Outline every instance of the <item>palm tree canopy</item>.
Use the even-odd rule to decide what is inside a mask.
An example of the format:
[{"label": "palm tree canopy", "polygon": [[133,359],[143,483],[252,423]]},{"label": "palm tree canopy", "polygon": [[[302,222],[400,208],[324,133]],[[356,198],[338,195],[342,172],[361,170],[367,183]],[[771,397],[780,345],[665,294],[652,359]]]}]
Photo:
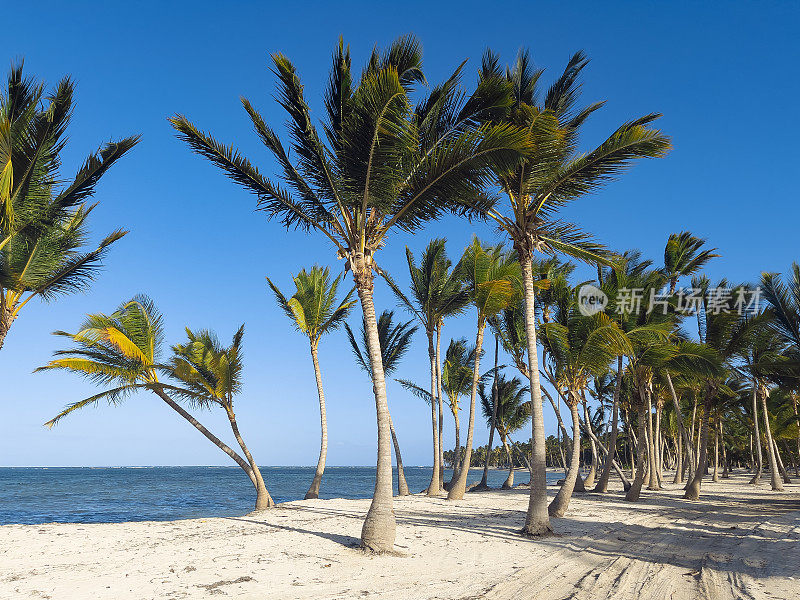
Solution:
[{"label": "palm tree canopy", "polygon": [[307,335],[313,343],[317,343],[322,335],[339,327],[346,319],[356,301],[352,297],[355,290],[351,288],[341,301],[337,301],[337,292],[342,279],[339,275],[331,281],[329,268],[315,266],[308,271],[304,269],[292,279],[297,291],[288,299],[268,277],[268,283],[274,294],[279,305],[295,325],[297,329]]},{"label": "palm tree canopy", "polygon": [[160,347],[163,342],[163,319],[150,298],[139,295],[121,305],[116,311],[109,315],[99,313],[88,315],[78,332],[73,335],[59,330],[54,335],[67,338],[74,344],[73,348],[54,352],[57,357],[36,371],[59,369],[74,372],[101,386],[116,386],[81,401],[69,405],[60,413],[46,424],[51,427],[71,412],[105,399],[114,405],[134,390],[154,386],[165,386],[158,381]]},{"label": "palm tree canopy", "polygon": [[410,249],[406,247],[406,255],[411,283],[410,287],[411,291],[410,298],[406,296],[400,288],[388,274],[384,275],[390,287],[405,308],[414,314],[429,333],[446,317],[461,314],[469,304],[469,294],[455,270],[451,270],[452,264],[446,253],[444,239],[438,238],[430,241],[422,254],[419,267]]},{"label": "palm tree canopy", "polygon": [[669,236],[664,252],[664,273],[668,280],[674,285],[680,277],[694,275],[713,258],[720,256],[715,254],[716,248],[708,249],[701,249],[707,240],[694,236],[688,230],[678,233],[674,233]]},{"label": "palm tree canopy", "polygon": [[213,332],[206,330],[195,332],[186,327],[187,342],[172,346],[172,354],[167,368],[170,376],[181,382],[182,388],[178,394],[198,406],[207,406],[213,402],[228,408],[232,407],[233,397],[242,390],[242,346],[244,331],[243,324],[234,335],[230,346],[224,346]]},{"label": "palm tree canopy", "polygon": [[[527,386],[523,386],[522,381],[518,378],[507,379],[504,375],[499,375],[497,382],[497,396],[496,427],[503,438],[524,427],[530,418],[530,402],[524,399],[529,392]],[[487,425],[491,425],[494,413],[494,396],[491,387],[487,390],[486,385],[482,382],[479,388],[479,395],[483,414],[487,421]]]},{"label": "palm tree canopy", "polygon": [[[383,311],[377,320],[377,325],[384,372],[387,376],[394,372],[410,346],[412,336],[418,328],[412,325],[412,321],[393,324],[394,311]],[[362,323],[360,345],[349,326],[345,323],[345,329],[358,365],[372,378],[371,365],[368,352],[367,335]]]},{"label": "palm tree canopy", "polygon": [[520,265],[509,254],[502,252],[502,246],[486,247],[475,237],[464,253],[456,268],[460,278],[466,283],[472,302],[477,307],[479,318],[482,322],[509,306],[520,295],[521,281]]},{"label": "palm tree canopy", "polygon": [[412,231],[445,211],[470,213],[486,209],[492,202],[484,191],[491,169],[502,171],[513,168],[530,145],[525,134],[512,125],[483,122],[487,116],[511,102],[506,89],[489,80],[480,82],[474,94],[466,95],[460,84],[461,66],[415,107],[410,97],[416,85],[424,81],[420,43],[411,35],[396,39],[385,52],[373,51],[359,78],[352,77],[350,49],[341,40],[335,52],[325,99],[324,139],[317,133],[296,68],[284,54],[272,55],[272,69],[278,80],[278,100],[289,116],[289,131],[296,160],[292,161],[285,146],[247,99],[241,100],[260,139],[279,162],[285,187],[265,177],[246,157],[198,129],[185,116],[177,115],[169,120],[190,147],[223,169],[233,180],[257,196],[259,209],[288,226],[319,230],[337,247],[340,256],[352,262],[355,257],[371,257],[382,245],[386,234],[394,227]]},{"label": "palm tree canopy", "polygon": [[61,189],[56,189],[56,182],[62,180],[60,155],[66,144],[66,132],[72,115],[74,86],[69,78],[64,78],[47,96],[43,85],[23,76],[22,63],[11,68],[5,91],[0,91],[0,309],[15,317],[23,306],[35,296],[50,301],[59,295],[85,289],[92,280],[109,246],[126,234],[120,229],[105,237],[95,249],[86,251],[85,247],[88,241],[87,219],[95,205],[87,206],[84,201],[92,196],[100,179],[111,166],[138,143],[138,136],[110,142],[88,157],[71,182]]}]

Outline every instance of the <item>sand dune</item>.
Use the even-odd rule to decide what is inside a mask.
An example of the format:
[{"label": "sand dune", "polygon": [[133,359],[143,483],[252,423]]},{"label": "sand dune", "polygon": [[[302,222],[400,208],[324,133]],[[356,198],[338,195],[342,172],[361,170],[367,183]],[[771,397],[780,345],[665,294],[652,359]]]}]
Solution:
[{"label": "sand dune", "polygon": [[0,526],[0,599],[176,599],[187,598],[288,599],[379,598],[398,599],[545,599],[734,598],[800,598],[800,581],[794,580],[800,564],[800,486],[790,484],[784,493],[773,494],[765,483],[754,489],[742,474],[720,483],[704,483],[702,502],[686,502],[675,485],[660,493],[644,492],[641,504],[626,504],[617,492],[605,497],[589,494],[575,495],[567,517],[554,521],[555,535],[536,541],[518,536],[527,503],[527,489],[473,493],[457,503],[417,496],[396,499],[398,556],[367,556],[357,549],[361,523],[368,506],[367,500],[320,500],[286,503],[267,513],[234,518],[90,525],[60,524]]}]

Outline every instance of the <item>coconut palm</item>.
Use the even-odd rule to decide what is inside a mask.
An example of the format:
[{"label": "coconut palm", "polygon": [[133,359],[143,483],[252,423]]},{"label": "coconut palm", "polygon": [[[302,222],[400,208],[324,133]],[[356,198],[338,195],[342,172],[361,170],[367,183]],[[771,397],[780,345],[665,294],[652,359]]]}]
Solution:
[{"label": "coconut palm", "polygon": [[138,136],[108,143],[88,157],[70,184],[56,190],[56,183],[64,178],[60,171],[61,155],[66,143],[66,132],[72,115],[74,86],[69,78],[62,79],[53,91],[46,95],[44,86],[24,77],[21,63],[11,68],[6,89],[0,93],[0,349],[12,325],[24,307],[35,298],[49,302],[63,295],[86,289],[93,280],[109,247],[127,233],[120,229],[105,237],[95,249],[87,248],[87,219],[95,205],[87,206],[85,201],[93,196],[97,184],[106,171],[138,142]]},{"label": "coconut palm", "polygon": [[[385,375],[389,376],[396,370],[402,357],[407,353],[413,335],[418,327],[412,327],[412,322],[393,324],[394,311],[384,311],[380,316],[377,323],[378,337],[382,363]],[[358,365],[372,378],[372,364],[369,359],[368,350],[368,332],[362,324],[361,337],[361,346],[357,341],[355,336],[349,326],[345,322],[345,328]],[[388,417],[391,437],[394,446],[398,472],[398,495],[403,496],[408,495],[409,491],[404,474],[399,442],[389,413]]]},{"label": "coconut palm", "polygon": [[[438,370],[441,363],[438,350],[443,322],[446,317],[453,316],[463,312],[469,302],[469,296],[463,284],[451,269],[451,262],[446,255],[444,239],[433,239],[423,252],[418,267],[410,249],[406,248],[406,255],[411,283],[408,297],[391,278],[386,276],[387,281],[402,305],[414,315],[424,329],[427,337],[431,379],[430,388],[432,397],[436,398],[436,402],[431,403],[434,461],[431,481],[426,493],[430,496],[439,495],[442,485],[440,477],[441,462],[442,404]],[[438,420],[436,409],[438,404],[439,411]]]},{"label": "coconut palm", "polygon": [[[104,400],[114,406],[138,390],[150,390],[237,463],[248,476],[257,491],[256,510],[274,506],[255,462],[241,441],[247,461],[213,434],[171,397],[168,392],[183,398],[200,407],[218,405],[225,408],[238,442],[240,437],[233,413],[233,396],[241,386],[241,329],[230,348],[223,348],[207,332],[197,335],[187,330],[189,343],[175,347],[172,364],[159,363],[163,334],[163,318],[149,298],[140,295],[122,304],[111,315],[99,314],[88,315],[76,334],[57,331],[55,335],[69,339],[74,347],[54,352],[57,357],[36,371],[59,369],[76,373],[103,387],[112,386],[99,393],[69,405],[45,425],[52,427],[69,414]],[[158,376],[159,372],[178,378],[185,386],[181,387],[161,381]]]},{"label": "coconut palm", "polygon": [[327,425],[325,400],[318,354],[319,343],[323,335],[335,330],[343,324],[355,302],[352,298],[354,290],[350,290],[341,301],[337,301],[337,294],[341,279],[340,275],[331,281],[329,268],[314,266],[308,272],[304,269],[293,278],[296,290],[294,294],[288,299],[268,277],[268,283],[274,294],[279,305],[297,329],[308,337],[317,387],[320,411],[321,441],[319,457],[313,480],[304,499],[318,498],[321,481],[325,467],[327,452]]},{"label": "coconut palm", "polygon": [[515,165],[531,145],[523,133],[508,124],[478,124],[488,115],[509,102],[507,90],[491,81],[480,82],[475,93],[466,96],[459,83],[461,68],[414,107],[410,97],[417,83],[423,82],[421,49],[416,39],[408,35],[393,42],[386,52],[373,51],[358,80],[352,78],[350,51],[341,41],[334,53],[332,69],[324,100],[327,120],[323,125],[326,141],[317,134],[295,65],[283,54],[272,55],[273,70],[279,81],[279,103],[288,113],[293,161],[278,137],[247,99],[242,101],[260,139],[277,160],[288,189],[264,177],[252,163],[233,148],[220,143],[179,114],[170,121],[190,147],[213,162],[237,183],[258,197],[258,209],[287,226],[311,230],[327,239],[352,273],[365,318],[375,398],[378,439],[378,453],[375,492],[362,529],[361,546],[374,552],[392,551],[396,529],[392,503],[392,478],[389,415],[373,297],[374,274],[379,271],[375,254],[386,245],[387,235],[394,230],[414,231],[446,211],[473,214],[486,208],[492,202],[483,190],[491,169],[502,171]]},{"label": "coconut palm", "polygon": [[509,474],[502,486],[505,490],[513,487],[514,477],[514,463],[509,441],[510,435],[525,426],[530,416],[530,403],[524,399],[529,395],[529,391],[519,378],[508,379],[504,376],[499,375],[496,384],[492,384],[492,391],[487,393],[483,382],[479,388],[479,393],[482,411],[489,427],[494,423],[500,437],[509,462]]},{"label": "coconut palm", "polygon": [[637,158],[662,157],[670,148],[669,138],[648,126],[659,116],[652,114],[624,123],[599,146],[586,154],[575,155],[579,130],[586,119],[603,104],[598,102],[581,109],[576,107],[579,97],[579,75],[589,61],[582,52],[576,53],[569,61],[563,73],[543,95],[536,87],[543,71],[533,68],[527,52],[521,51],[513,67],[503,70],[496,55],[489,51],[484,58],[479,80],[509,87],[514,99],[501,118],[527,131],[533,150],[515,170],[496,172],[508,207],[495,206],[484,212],[495,221],[511,240],[521,266],[523,278],[532,412],[532,476],[529,505],[523,532],[529,536],[551,532],[547,508],[545,439],[537,352],[535,294],[532,261],[534,252],[549,254],[562,253],[596,264],[602,249],[575,226],[557,219],[557,213],[565,204],[601,187]]},{"label": "coconut palm", "polygon": [[716,248],[708,249],[701,249],[707,240],[693,236],[689,231],[670,234],[665,247],[663,272],[669,285],[669,294],[673,295],[680,278],[697,274],[712,258],[719,257],[715,252]]},{"label": "coconut palm", "polygon": [[498,246],[486,248],[474,237],[472,244],[467,247],[456,269],[460,276],[465,282],[469,291],[471,301],[477,311],[477,329],[468,426],[464,458],[460,465],[458,474],[448,492],[448,500],[461,500],[465,493],[472,452],[478,383],[480,378],[480,361],[484,332],[488,319],[510,305],[518,295],[519,284],[519,265]]}]

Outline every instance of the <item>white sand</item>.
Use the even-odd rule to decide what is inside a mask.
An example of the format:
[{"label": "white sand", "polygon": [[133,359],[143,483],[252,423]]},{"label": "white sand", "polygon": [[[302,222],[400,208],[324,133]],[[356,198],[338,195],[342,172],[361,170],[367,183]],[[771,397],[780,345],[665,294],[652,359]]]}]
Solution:
[{"label": "white sand", "polygon": [[575,495],[567,517],[553,521],[556,535],[532,541],[518,536],[527,504],[527,489],[471,493],[460,503],[417,496],[395,499],[398,522],[397,548],[404,556],[367,556],[355,548],[368,501],[320,500],[288,503],[258,516],[95,525],[53,524],[34,526],[10,525],[0,527],[0,599],[166,599],[228,597],[240,599],[341,598],[456,599],[667,598],[766,598],[791,600],[800,596],[800,485],[789,485],[785,493],[772,493],[765,482],[753,489],[742,474],[720,483],[704,482],[702,502],[686,502],[675,485],[659,493],[644,491],[642,503],[626,504],[618,491],[605,497],[591,494]]}]

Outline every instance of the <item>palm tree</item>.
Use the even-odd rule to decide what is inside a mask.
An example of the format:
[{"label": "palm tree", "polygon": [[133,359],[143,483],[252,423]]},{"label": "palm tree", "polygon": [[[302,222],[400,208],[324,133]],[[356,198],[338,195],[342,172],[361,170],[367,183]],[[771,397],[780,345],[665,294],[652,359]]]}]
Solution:
[{"label": "palm tree", "polygon": [[261,503],[257,502],[257,509],[270,507],[274,504],[266,488],[260,469],[242,438],[234,411],[234,396],[241,391],[243,366],[242,357],[242,344],[244,332],[243,324],[234,335],[230,346],[224,346],[213,333],[203,330],[196,333],[186,327],[187,343],[172,345],[172,353],[167,371],[173,378],[181,382],[181,387],[172,391],[199,408],[209,408],[216,405],[224,409],[234,436],[241,449],[254,476],[258,495],[261,499]]},{"label": "palm tree", "polygon": [[[113,314],[89,314],[76,334],[57,331],[55,335],[67,338],[74,344],[73,348],[54,352],[57,357],[36,371],[59,369],[76,373],[99,385],[112,387],[68,406],[45,425],[51,428],[67,415],[105,399],[114,406],[136,391],[149,389],[239,465],[248,476],[257,491],[256,510],[264,509],[274,505],[254,460],[241,442],[247,461],[208,430],[166,392],[171,392],[199,406],[219,405],[226,410],[238,442],[240,437],[233,412],[233,396],[240,388],[242,330],[236,335],[231,348],[223,348],[207,333],[195,334],[187,330],[189,344],[174,347],[173,362],[168,365],[160,364],[159,359],[163,336],[163,318],[149,298],[141,295],[123,303]],[[158,372],[177,377],[186,387],[178,387],[159,380]]]},{"label": "palm tree", "polygon": [[[588,61],[582,52],[576,53],[569,61],[563,73],[543,95],[538,94],[537,83],[543,71],[533,68],[527,51],[520,53],[514,66],[505,70],[500,69],[498,57],[489,51],[484,56],[480,80],[508,87],[514,100],[501,118],[529,132],[529,140],[534,149],[518,167],[511,171],[497,171],[498,179],[508,203],[506,211],[496,205],[485,211],[509,237],[517,254],[523,276],[532,414],[532,476],[529,505],[523,532],[528,535],[546,534],[551,531],[548,514],[546,482],[546,452],[537,349],[535,296],[532,263],[534,251],[548,254],[563,253],[596,264],[602,249],[576,227],[557,218],[557,211],[566,204],[602,186],[637,158],[664,156],[670,147],[669,139],[658,131],[648,127],[659,115],[652,114],[624,123],[602,144],[586,154],[575,155],[579,128],[591,114],[603,105],[596,103],[582,109],[576,109],[580,89],[579,76]],[[541,104],[536,103],[539,97],[545,98]]]},{"label": "palm tree", "polygon": [[314,266],[308,272],[304,269],[293,278],[296,290],[289,300],[268,277],[268,283],[274,294],[279,305],[297,329],[308,337],[317,387],[320,410],[321,442],[319,457],[313,480],[304,499],[318,498],[321,481],[325,467],[327,452],[327,424],[325,399],[318,356],[319,343],[322,336],[338,328],[345,320],[356,300],[351,299],[354,290],[350,290],[341,302],[337,302],[337,293],[341,280],[341,275],[330,281],[330,269]]},{"label": "palm tree", "polygon": [[678,233],[674,233],[669,236],[664,252],[664,263],[663,272],[669,285],[669,295],[674,294],[680,277],[695,275],[713,258],[720,256],[715,253],[716,248],[701,250],[706,240],[693,236],[688,230]]},{"label": "palm tree", "polygon": [[110,142],[88,157],[69,185],[57,190],[55,182],[63,180],[59,169],[73,107],[74,85],[68,77],[63,79],[47,97],[44,86],[24,77],[21,63],[11,68],[5,92],[0,92],[0,350],[12,325],[26,304],[35,298],[49,302],[62,295],[86,289],[92,281],[109,247],[127,233],[120,229],[105,237],[95,249],[86,249],[88,233],[87,219],[95,205],[87,206],[85,200],[93,196],[97,183],[109,168],[138,143],[138,136]]},{"label": "palm tree", "polygon": [[500,246],[484,248],[478,239],[474,238],[472,244],[467,247],[456,269],[467,285],[472,303],[477,308],[477,329],[467,437],[465,447],[465,456],[460,466],[458,474],[448,492],[448,500],[460,500],[464,496],[470,466],[474,429],[476,403],[480,373],[480,361],[485,327],[489,319],[511,304],[517,294],[519,278],[519,265],[503,252]]},{"label": "palm tree", "polygon": [[530,416],[530,403],[524,399],[530,392],[518,377],[507,379],[500,374],[496,383],[492,385],[493,390],[487,393],[484,384],[480,385],[479,392],[482,411],[489,427],[494,423],[500,437],[509,462],[509,474],[502,486],[504,490],[513,488],[514,476],[514,463],[509,442],[510,435],[525,426]]},{"label": "palm tree", "polygon": [[392,478],[389,415],[373,297],[374,273],[380,271],[375,255],[386,243],[387,234],[396,230],[414,231],[444,212],[475,214],[492,203],[483,190],[491,169],[503,170],[512,167],[531,146],[525,135],[509,124],[477,124],[487,114],[509,102],[506,91],[489,82],[479,83],[477,91],[466,98],[459,84],[461,68],[414,107],[410,98],[416,84],[423,82],[421,49],[415,37],[400,37],[383,53],[374,50],[358,81],[353,80],[349,47],[340,42],[334,54],[329,84],[325,94],[325,142],[317,133],[295,66],[282,54],[272,55],[273,69],[279,80],[279,102],[289,115],[289,130],[296,158],[293,162],[280,140],[248,100],[242,100],[260,139],[277,160],[288,189],[266,178],[247,158],[203,132],[182,115],[171,117],[171,123],[193,150],[212,161],[237,183],[258,197],[259,209],[285,226],[313,230],[326,238],[352,273],[364,315],[375,398],[378,439],[378,452],[375,492],[362,529],[361,546],[376,553],[393,550],[396,526],[392,505]]},{"label": "palm tree", "polygon": [[[389,376],[397,369],[400,361],[407,351],[411,342],[411,338],[418,328],[411,326],[411,321],[394,325],[393,320],[394,315],[393,311],[384,311],[380,316],[377,323],[378,337],[382,363],[385,375]],[[358,365],[372,378],[372,365],[368,357],[368,334],[366,328],[362,325],[361,335],[362,345],[360,346],[349,326],[345,322],[345,328]],[[388,417],[391,437],[394,446],[398,472],[398,495],[403,496],[408,495],[409,491],[404,474],[401,452],[395,429],[394,429],[390,413]]]},{"label": "palm tree", "polygon": [[433,239],[428,245],[422,254],[419,267],[417,266],[412,252],[406,247],[406,255],[411,283],[411,291],[410,298],[406,296],[396,283],[387,275],[386,280],[404,307],[414,315],[424,329],[427,337],[431,380],[430,386],[431,394],[438,402],[439,413],[437,421],[436,402],[431,402],[431,409],[434,461],[431,481],[427,491],[428,496],[439,495],[442,485],[440,477],[442,448],[441,443],[442,424],[436,422],[442,419],[442,402],[438,371],[440,363],[438,351],[443,319],[463,312],[469,302],[469,296],[463,284],[450,269],[451,263],[446,254],[444,239]]}]

